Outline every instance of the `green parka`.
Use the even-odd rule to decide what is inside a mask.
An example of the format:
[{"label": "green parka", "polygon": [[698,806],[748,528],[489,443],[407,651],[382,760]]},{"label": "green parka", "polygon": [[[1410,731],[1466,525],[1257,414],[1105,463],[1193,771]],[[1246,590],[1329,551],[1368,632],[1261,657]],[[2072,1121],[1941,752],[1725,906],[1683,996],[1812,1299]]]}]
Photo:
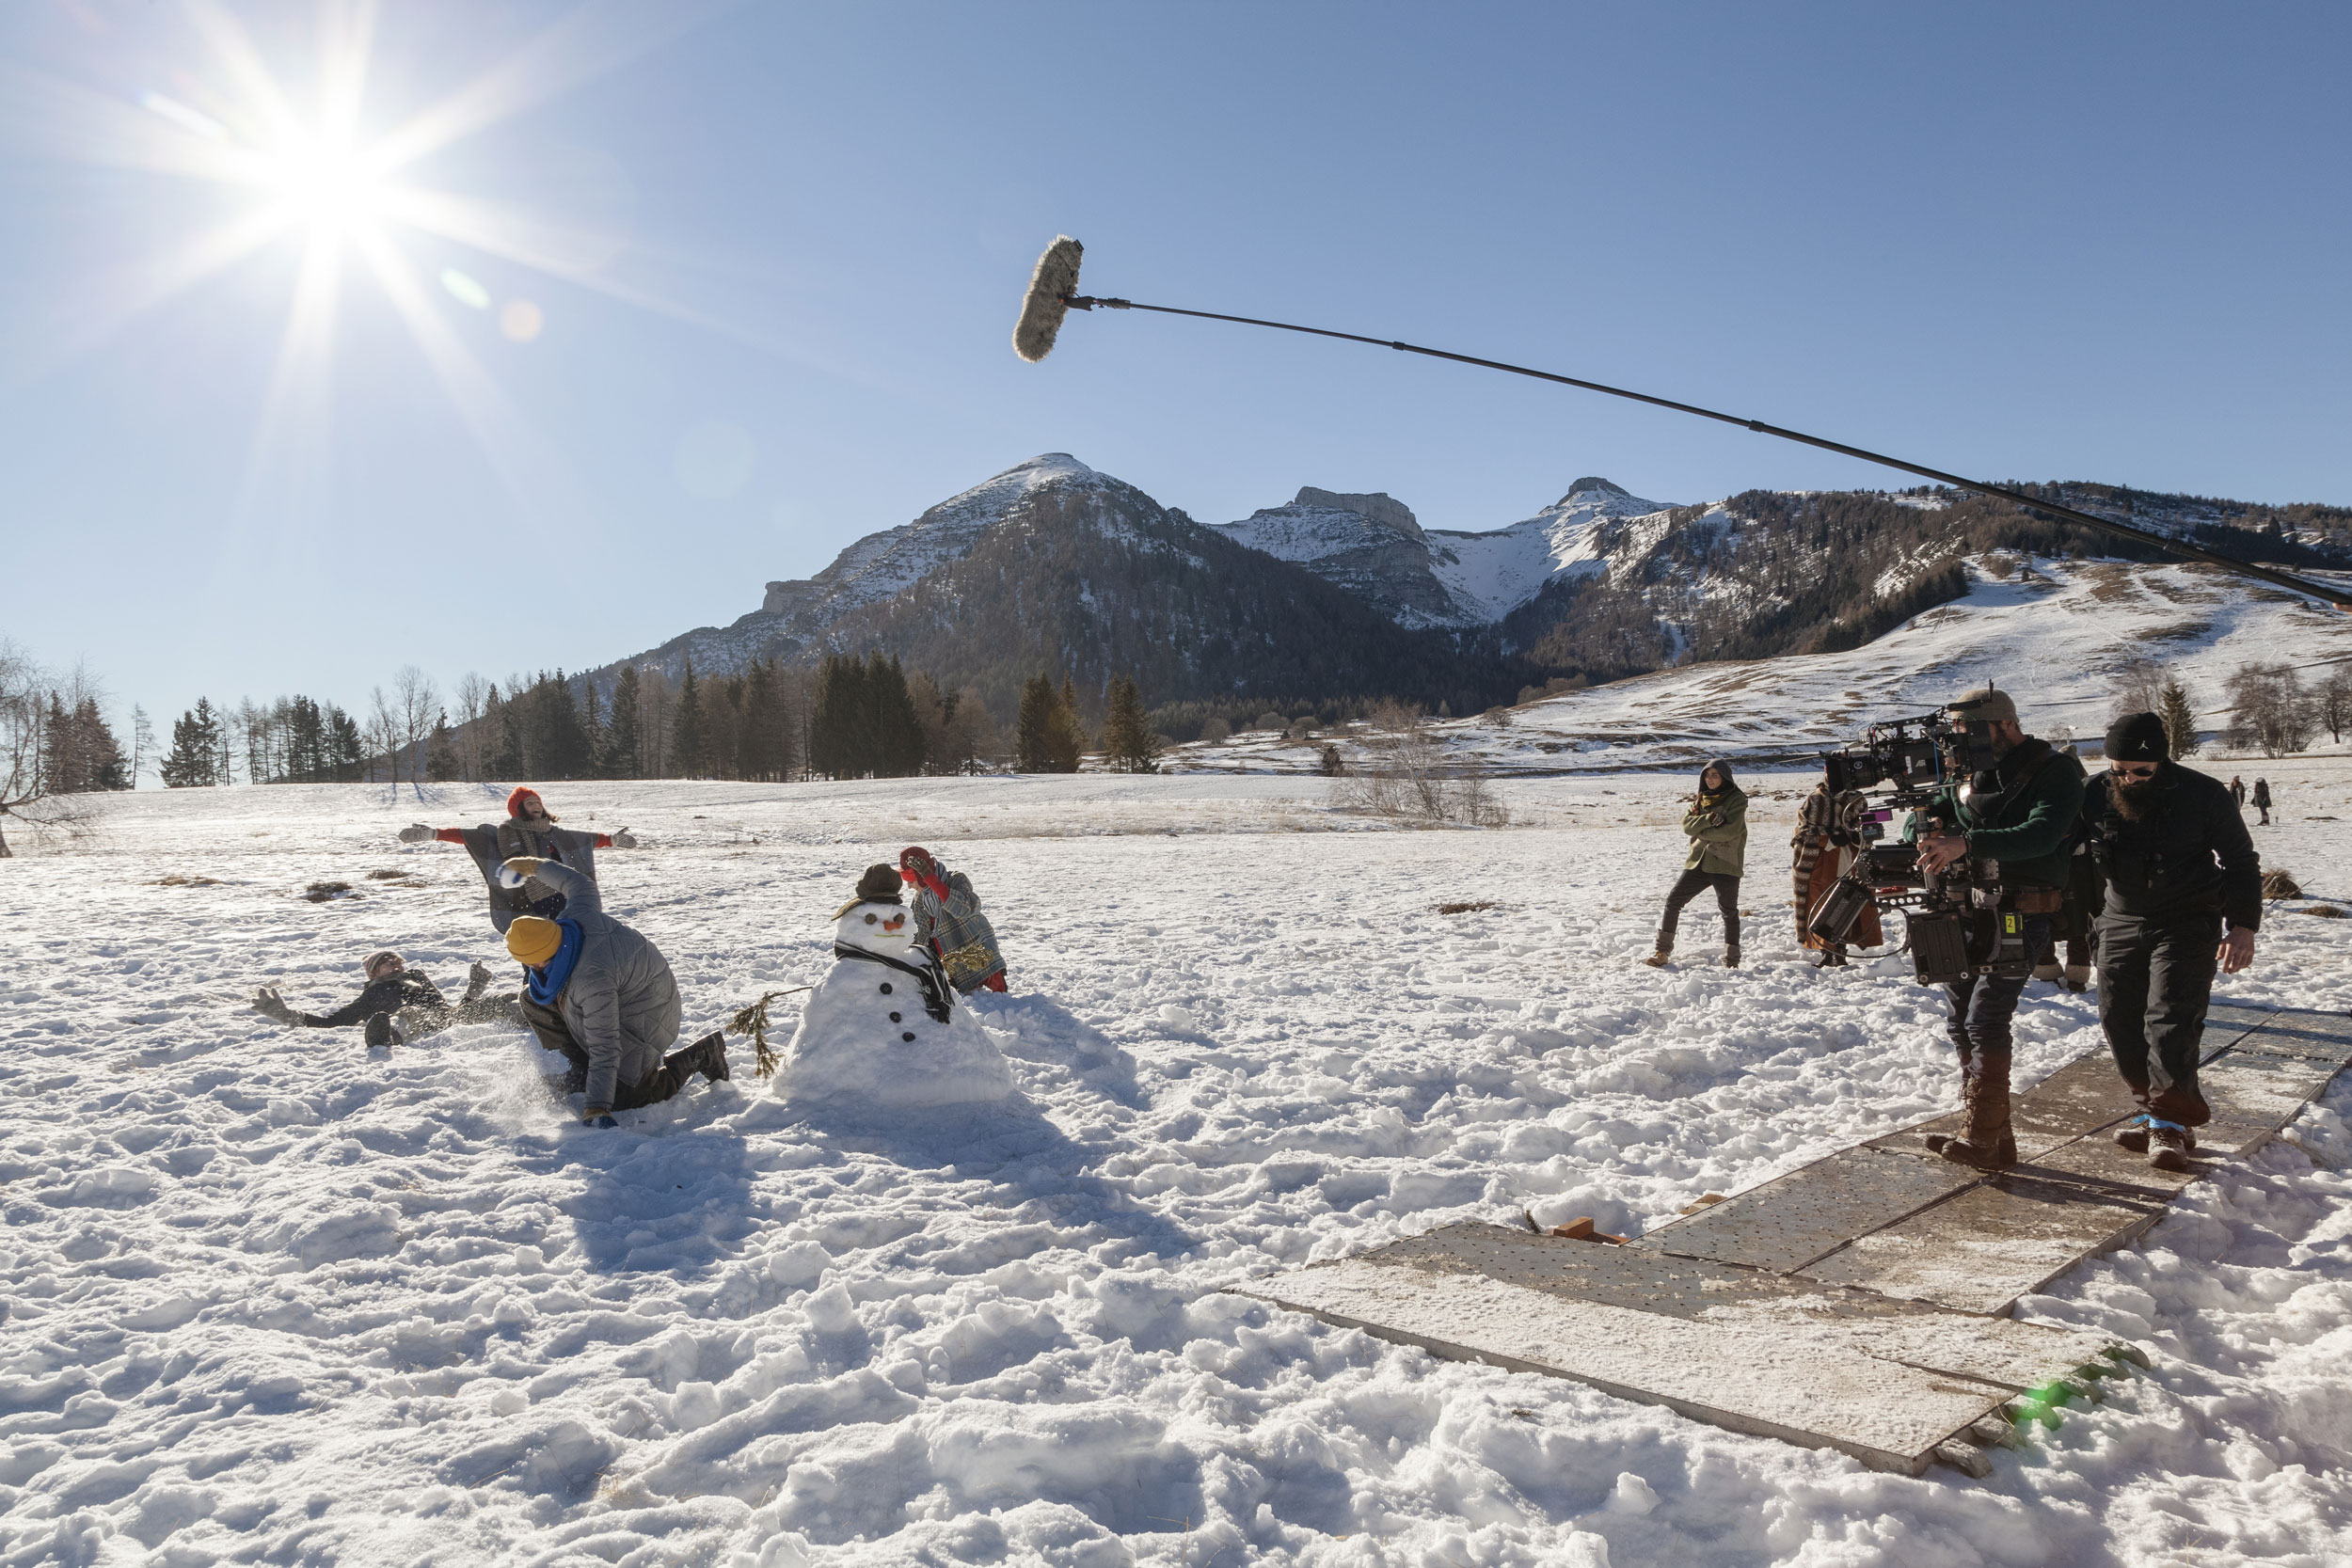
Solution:
[{"label": "green parka", "polygon": [[1748,799],[1737,784],[1728,764],[1719,759],[1706,764],[1724,781],[1722,790],[1710,792],[1705,788],[1703,768],[1700,791],[1683,820],[1683,831],[1692,837],[1685,868],[1740,878],[1743,874],[1747,830],[1745,820]]}]

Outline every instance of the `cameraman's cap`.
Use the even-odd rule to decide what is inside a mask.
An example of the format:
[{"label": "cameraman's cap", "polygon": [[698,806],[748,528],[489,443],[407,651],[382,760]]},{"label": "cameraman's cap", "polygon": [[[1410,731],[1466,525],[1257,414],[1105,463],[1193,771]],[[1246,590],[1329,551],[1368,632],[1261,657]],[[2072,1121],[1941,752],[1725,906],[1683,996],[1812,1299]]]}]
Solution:
[{"label": "cameraman's cap", "polygon": [[2169,760],[2169,736],[2161,719],[2153,712],[2142,712],[2119,718],[2106,735],[2103,753],[2109,761],[2163,762]]},{"label": "cameraman's cap", "polygon": [[1962,721],[2003,721],[2013,722],[2017,721],[2017,710],[2014,702],[2008,693],[1990,687],[1970,689],[1950,705],[1948,710],[1953,717]]}]

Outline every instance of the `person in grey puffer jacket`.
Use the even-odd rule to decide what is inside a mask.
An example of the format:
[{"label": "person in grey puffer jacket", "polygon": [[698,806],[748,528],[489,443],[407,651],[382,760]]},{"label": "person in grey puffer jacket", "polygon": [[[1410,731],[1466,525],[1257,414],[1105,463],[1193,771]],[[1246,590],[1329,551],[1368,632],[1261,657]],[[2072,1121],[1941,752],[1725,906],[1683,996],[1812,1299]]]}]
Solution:
[{"label": "person in grey puffer jacket", "polygon": [[729,1078],[722,1033],[715,1032],[672,1056],[663,1054],[679,1032],[683,1007],[671,968],[652,941],[604,912],[596,885],[585,874],[552,861],[519,856],[505,863],[533,896],[558,895],[564,900],[558,919],[518,914],[507,927],[508,950],[528,971],[521,1009],[546,1047],[567,1057],[584,1098],[583,1121],[610,1125],[610,1113],[673,1098],[696,1070],[715,1082]]}]

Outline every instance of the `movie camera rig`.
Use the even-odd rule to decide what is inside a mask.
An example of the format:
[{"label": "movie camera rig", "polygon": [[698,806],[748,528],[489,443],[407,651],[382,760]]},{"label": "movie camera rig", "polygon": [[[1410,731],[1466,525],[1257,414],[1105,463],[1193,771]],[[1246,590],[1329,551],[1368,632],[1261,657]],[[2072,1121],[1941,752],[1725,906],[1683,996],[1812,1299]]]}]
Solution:
[{"label": "movie camera rig", "polygon": [[1989,771],[1995,762],[1991,721],[1962,721],[1941,707],[1930,714],[1872,723],[1856,743],[1823,754],[1825,779],[1832,797],[1858,790],[1873,800],[1863,815],[1855,861],[1813,911],[1807,929],[1824,942],[1843,942],[1866,908],[1901,910],[1916,977],[1921,984],[1948,984],[1975,975],[2028,974],[2036,956],[2026,951],[2024,916],[2006,904],[1998,862],[1966,856],[1937,872],[1923,868],[1914,843],[1887,841],[1887,826],[1899,812],[1924,810],[1939,791]]}]

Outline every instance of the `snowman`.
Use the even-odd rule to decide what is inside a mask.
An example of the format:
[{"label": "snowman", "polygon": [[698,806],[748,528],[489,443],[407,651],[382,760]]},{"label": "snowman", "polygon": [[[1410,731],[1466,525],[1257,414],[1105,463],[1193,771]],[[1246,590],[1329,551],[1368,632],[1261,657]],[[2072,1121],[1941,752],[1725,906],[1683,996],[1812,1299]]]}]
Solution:
[{"label": "snowman", "polygon": [[834,964],[809,998],[787,1052],[777,1092],[790,1099],[851,1101],[878,1107],[914,1108],[997,1101],[1010,1094],[1014,1085],[1009,1064],[927,950],[914,945],[913,916],[900,898],[901,879],[896,867],[876,864],[859,880],[856,896],[835,912]]}]

